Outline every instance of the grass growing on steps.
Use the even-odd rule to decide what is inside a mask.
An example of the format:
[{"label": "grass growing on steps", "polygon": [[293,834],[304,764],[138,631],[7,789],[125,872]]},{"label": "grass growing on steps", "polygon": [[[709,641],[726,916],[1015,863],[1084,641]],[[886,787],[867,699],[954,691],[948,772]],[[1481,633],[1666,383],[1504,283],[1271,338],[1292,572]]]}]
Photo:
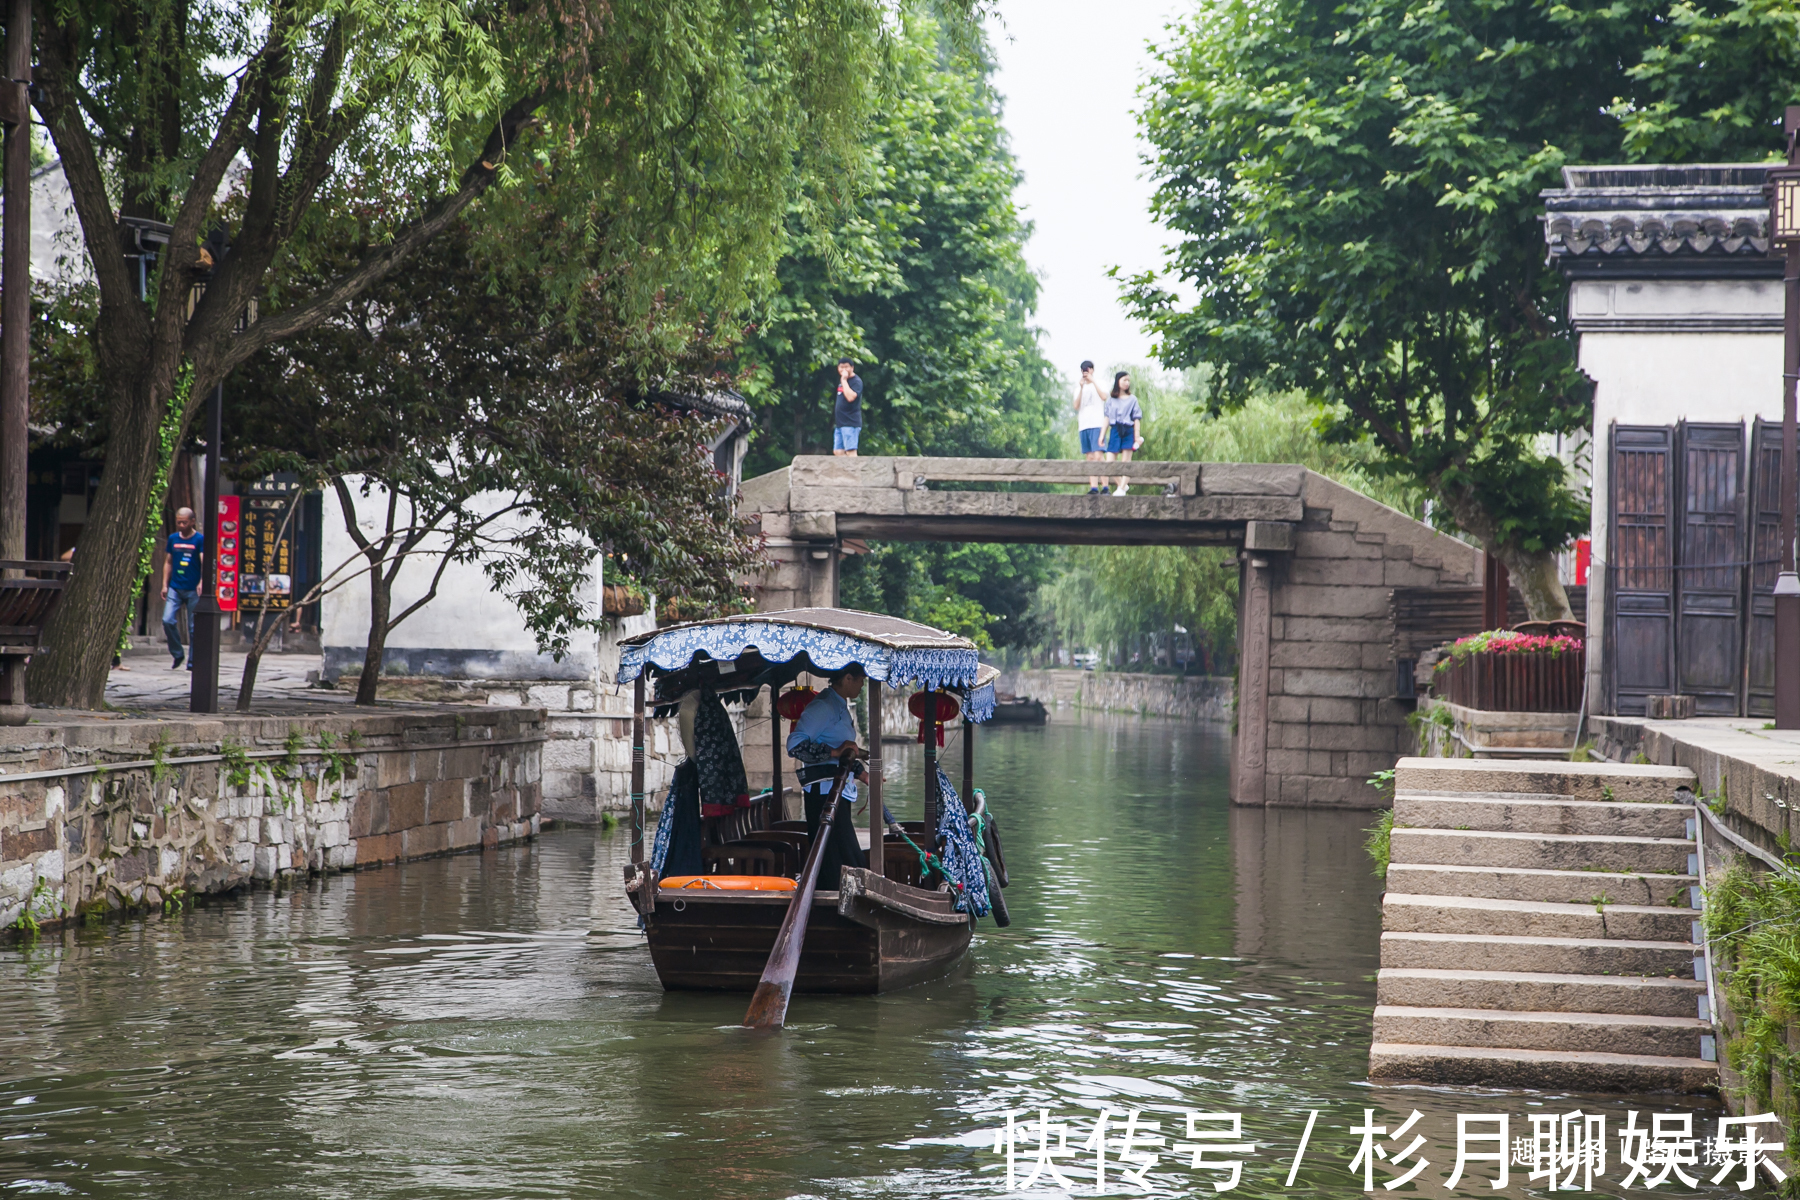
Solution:
[{"label": "grass growing on steps", "polygon": [[1368,835],[1365,844],[1365,848],[1375,863],[1374,875],[1385,880],[1390,863],[1391,853],[1391,835],[1394,825],[1394,816],[1392,808],[1378,811],[1376,824],[1365,831]]},{"label": "grass growing on steps", "polygon": [[[1776,1111],[1787,1127],[1786,1142],[1795,1145],[1795,1128],[1800,1112],[1793,1089],[1800,1080],[1800,1055],[1788,1046],[1788,1027],[1800,1021],[1800,875],[1793,872],[1753,873],[1740,858],[1707,894],[1704,920],[1707,935],[1717,954],[1729,1006],[1740,1027],[1727,1045],[1727,1062],[1742,1075],[1746,1094],[1761,1111]],[[1791,1179],[1779,1189],[1782,1196],[1800,1196],[1800,1180]]]}]

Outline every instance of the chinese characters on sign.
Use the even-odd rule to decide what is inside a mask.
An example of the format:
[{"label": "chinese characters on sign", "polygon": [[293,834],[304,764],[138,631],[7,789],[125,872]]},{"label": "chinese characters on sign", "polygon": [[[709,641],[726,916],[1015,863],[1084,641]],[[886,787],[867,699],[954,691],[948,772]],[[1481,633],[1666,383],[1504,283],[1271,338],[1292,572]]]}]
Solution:
[{"label": "chinese characters on sign", "polygon": [[243,552],[242,605],[246,610],[283,609],[291,606],[295,533],[292,519],[282,528],[293,494],[300,485],[284,472],[258,480],[250,486],[243,522]]},{"label": "chinese characters on sign", "polygon": [[[1349,1167],[1348,1189],[1381,1195],[1413,1182],[1450,1189],[1484,1183],[1500,1191],[1522,1167],[1526,1184],[1548,1191],[1590,1192],[1604,1179],[1626,1187],[1700,1187],[1703,1180],[1749,1192],[1763,1175],[1773,1184],[1787,1177],[1769,1155],[1784,1151],[1784,1143],[1762,1137],[1780,1131],[1773,1114],[1721,1118],[1711,1139],[1696,1133],[1693,1113],[1628,1113],[1623,1127],[1615,1130],[1617,1155],[1610,1160],[1606,1114],[1581,1112],[1531,1114],[1528,1132],[1514,1136],[1514,1123],[1506,1114],[1457,1114],[1454,1160],[1447,1175],[1423,1175],[1433,1164],[1424,1156],[1426,1119],[1416,1109],[1398,1125],[1376,1124],[1376,1110],[1364,1108],[1361,1122],[1348,1130],[1359,1141]],[[1004,1192],[1058,1190],[1072,1194],[1127,1194],[1166,1187],[1148,1179],[1153,1168],[1193,1173],[1199,1190],[1221,1193],[1235,1190],[1256,1158],[1257,1144],[1246,1140],[1241,1113],[1185,1111],[1179,1123],[1168,1112],[1155,1117],[1105,1106],[1094,1116],[1065,1121],[1047,1109],[1007,1111],[1004,1127],[994,1130],[991,1150],[1004,1159]],[[1287,1167],[1286,1186],[1293,1186],[1320,1113],[1312,1111],[1297,1147],[1278,1158]],[[1342,1171],[1340,1157],[1315,1149],[1317,1168]]]}]

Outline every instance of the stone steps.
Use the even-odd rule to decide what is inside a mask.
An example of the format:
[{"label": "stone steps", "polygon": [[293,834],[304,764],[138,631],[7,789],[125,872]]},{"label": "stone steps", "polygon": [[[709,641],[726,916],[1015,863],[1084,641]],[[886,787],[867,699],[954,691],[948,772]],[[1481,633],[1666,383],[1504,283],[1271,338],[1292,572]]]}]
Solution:
[{"label": "stone steps", "polygon": [[1554,973],[1604,975],[1640,975],[1691,978],[1696,948],[1689,942],[1672,943],[1653,941],[1397,932],[1386,932],[1380,937],[1383,966],[1471,970],[1543,971]]},{"label": "stone steps", "polygon": [[1455,795],[1501,794],[1531,798],[1554,796],[1587,800],[1659,803],[1671,803],[1677,788],[1693,788],[1695,776],[1684,768],[1605,763],[1540,762],[1504,760],[1457,760],[1409,758],[1396,763],[1394,785],[1397,793],[1436,792]]},{"label": "stone steps", "polygon": [[1485,971],[1383,967],[1378,976],[1377,1004],[1388,1006],[1428,1008],[1438,1005],[1467,1009],[1488,1009],[1579,1014],[1631,1014],[1674,1017],[1697,1016],[1706,985],[1696,980],[1641,976],[1602,976],[1540,972]]},{"label": "stone steps", "polygon": [[1699,882],[1695,876],[1594,871],[1545,870],[1517,867],[1467,866],[1393,862],[1386,879],[1391,894],[1484,897],[1509,900],[1538,900],[1555,903],[1589,903],[1596,894],[1605,894],[1618,904],[1652,905],[1667,904],[1672,897],[1691,904],[1690,889]]},{"label": "stone steps", "polygon": [[1371,1078],[1382,1080],[1428,1080],[1434,1083],[1639,1093],[1715,1091],[1719,1084],[1718,1064],[1704,1059],[1501,1048],[1380,1043],[1371,1045]]},{"label": "stone steps", "polygon": [[1384,930],[1392,932],[1421,932],[1477,935],[1481,934],[1538,937],[1670,941],[1693,938],[1693,926],[1700,914],[1689,908],[1601,903],[1552,903],[1455,896],[1412,895],[1389,892],[1384,899]]},{"label": "stone steps", "polygon": [[1575,870],[1591,867],[1609,871],[1673,875],[1690,873],[1691,840],[1660,837],[1545,834],[1479,830],[1401,828],[1396,825],[1391,835],[1392,856],[1409,863],[1467,866],[1507,866]]},{"label": "stone steps", "polygon": [[1668,803],[1654,804],[1557,799],[1480,797],[1475,798],[1401,794],[1395,798],[1395,825],[1446,830],[1473,830],[1622,837],[1655,837],[1686,840],[1692,837],[1686,824],[1693,819],[1691,806]]},{"label": "stone steps", "polygon": [[1700,1056],[1702,1035],[1711,1035],[1711,1025],[1692,1016],[1675,1017],[1622,1014],[1514,1011],[1510,1010],[1380,1006],[1374,1012],[1374,1041],[1386,1043],[1520,1049],[1687,1058]]},{"label": "stone steps", "polygon": [[1595,1090],[1716,1090],[1719,1076],[1697,971],[1693,809],[1677,789],[1692,786],[1692,773],[1672,768],[1492,760],[1406,759],[1398,767],[1370,1072],[1373,1079]]}]

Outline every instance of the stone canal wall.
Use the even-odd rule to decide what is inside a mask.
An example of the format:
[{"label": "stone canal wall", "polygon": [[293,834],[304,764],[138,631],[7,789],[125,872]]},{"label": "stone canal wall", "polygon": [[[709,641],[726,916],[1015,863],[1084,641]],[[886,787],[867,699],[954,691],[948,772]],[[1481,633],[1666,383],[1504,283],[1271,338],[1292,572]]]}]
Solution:
[{"label": "stone canal wall", "polygon": [[186,896],[227,891],[299,873],[337,871],[517,841],[539,831],[544,715],[530,708],[445,708],[430,711],[333,716],[80,719],[0,729],[0,931],[50,924],[91,913],[176,902]]},{"label": "stone canal wall", "polygon": [[998,684],[1000,691],[1040,700],[1048,707],[1086,708],[1222,722],[1231,721],[1235,688],[1232,678],[1064,669],[1029,669],[1003,672]]},{"label": "stone canal wall", "polygon": [[[581,678],[474,676],[456,674],[468,661],[458,657],[397,660],[395,671],[429,669],[421,674],[385,674],[378,693],[385,700],[544,710],[545,741],[542,759],[543,818],[574,823],[597,823],[605,813],[622,814],[630,808],[632,686],[616,682],[621,639],[656,628],[653,617],[635,616],[620,621],[600,635]],[[673,721],[650,718],[646,728],[646,789],[651,809],[659,808],[676,766],[684,757]],[[333,669],[328,657],[324,675],[339,687],[353,686],[354,675]],[[742,713],[733,712],[742,732]],[[514,663],[521,672],[535,668]]]},{"label": "stone canal wall", "polygon": [[[544,709],[546,738],[543,750],[543,814],[546,819],[595,824],[603,813],[623,814],[630,809],[632,690],[629,685],[570,684],[558,681],[490,681],[480,685],[481,696],[490,707]],[[673,719],[646,718],[646,801],[651,809],[659,809],[676,767],[685,757]],[[743,733],[740,706],[729,706]]]}]

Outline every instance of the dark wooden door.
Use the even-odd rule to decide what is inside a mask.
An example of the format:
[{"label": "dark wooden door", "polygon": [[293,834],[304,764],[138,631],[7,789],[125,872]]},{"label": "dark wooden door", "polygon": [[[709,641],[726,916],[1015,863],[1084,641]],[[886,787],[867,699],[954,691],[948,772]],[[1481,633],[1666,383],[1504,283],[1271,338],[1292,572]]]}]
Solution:
[{"label": "dark wooden door", "polygon": [[1610,643],[1606,662],[1613,711],[1622,715],[1642,715],[1646,696],[1673,692],[1675,626],[1671,516],[1674,474],[1674,427],[1614,426],[1612,432],[1610,562],[1608,566]]},{"label": "dark wooden door", "polygon": [[1694,696],[1697,713],[1734,716],[1740,713],[1743,641],[1742,605],[1746,535],[1745,445],[1743,425],[1683,423],[1679,431],[1682,450],[1680,489],[1682,497],[1680,538],[1676,561],[1677,618],[1676,633],[1677,693]]},{"label": "dark wooden door", "polygon": [[1751,519],[1748,579],[1748,618],[1746,624],[1746,715],[1767,717],[1773,715],[1773,686],[1774,638],[1773,589],[1779,569],[1778,558],[1780,423],[1757,420],[1753,429],[1750,473],[1751,493]]}]

